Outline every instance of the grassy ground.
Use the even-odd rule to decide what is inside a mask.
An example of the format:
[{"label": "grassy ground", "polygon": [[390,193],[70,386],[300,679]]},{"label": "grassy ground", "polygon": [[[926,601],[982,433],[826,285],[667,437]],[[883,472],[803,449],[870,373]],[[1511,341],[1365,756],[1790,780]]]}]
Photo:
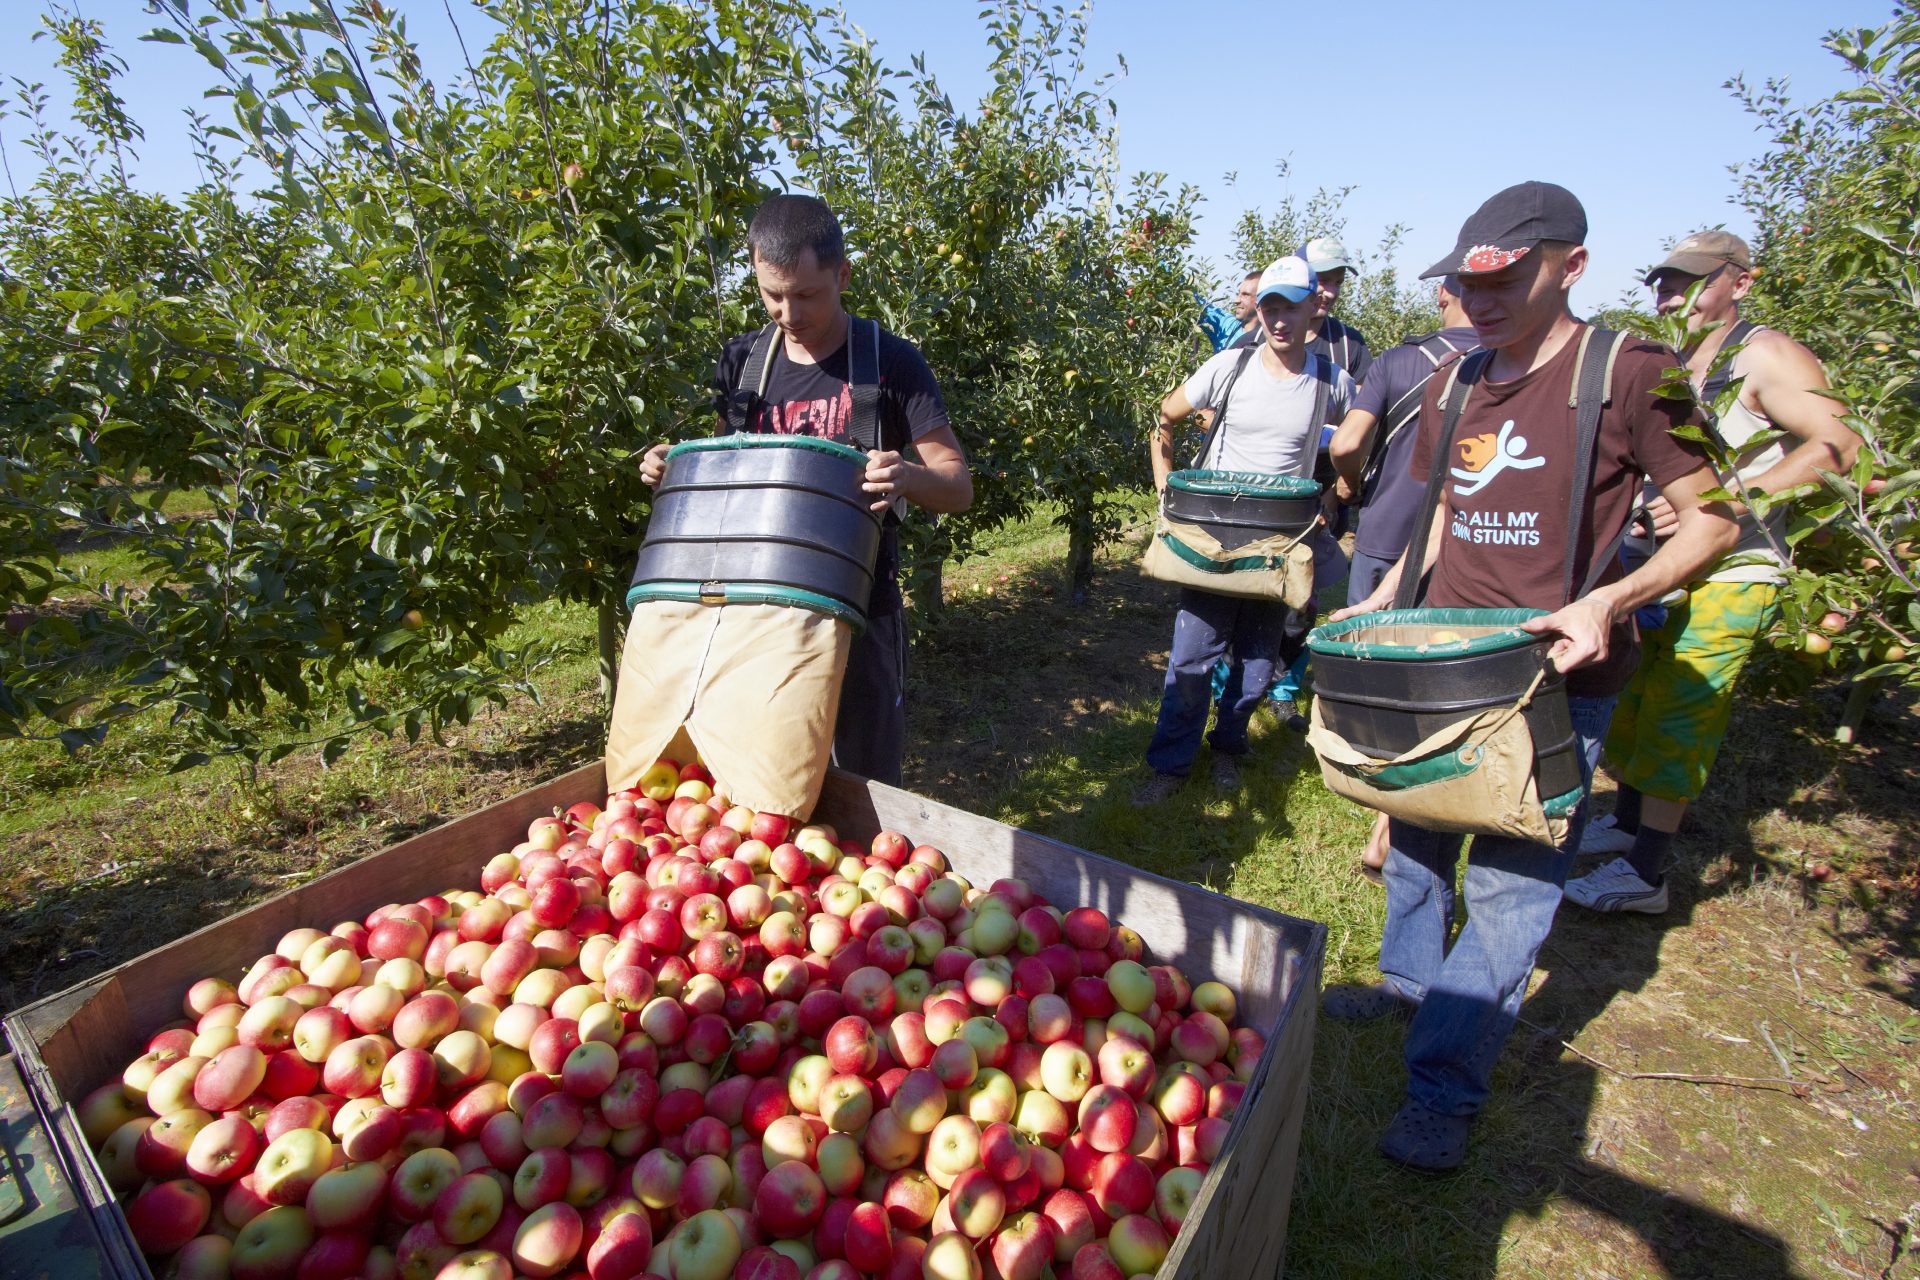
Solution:
[{"label": "grassy ground", "polygon": [[[1423,1179],[1387,1167],[1370,1149],[1404,1087],[1396,1027],[1320,1024],[1289,1237],[1289,1274],[1303,1276],[1920,1276],[1919,1016],[1920,826],[1912,806],[1920,744],[1910,707],[1886,705],[1869,726],[1869,745],[1836,759],[1822,739],[1838,712],[1837,694],[1741,709],[1713,786],[1681,837],[1677,906],[1664,919],[1594,919],[1569,910],[1556,925],[1463,1173]],[[1262,713],[1243,792],[1222,798],[1200,781],[1151,814],[1127,805],[1148,734],[1171,622],[1171,592],[1136,575],[1129,546],[1103,556],[1090,605],[1068,607],[1061,531],[1037,521],[1003,532],[982,558],[949,572],[946,619],[915,651],[909,784],[938,798],[1328,925],[1327,981],[1368,978],[1377,952],[1382,897],[1351,870],[1368,815],[1325,792],[1299,739]],[[327,771],[303,754],[252,777],[217,767],[173,779],[155,776],[157,725],[81,763],[15,744],[0,748],[0,1002],[10,1007],[57,989],[256,899],[588,758],[599,748],[587,615],[547,606],[524,624],[569,641],[577,656],[548,673],[544,701],[490,714],[447,745],[369,744]],[[1823,864],[1839,872],[1828,884],[1807,874]]]}]

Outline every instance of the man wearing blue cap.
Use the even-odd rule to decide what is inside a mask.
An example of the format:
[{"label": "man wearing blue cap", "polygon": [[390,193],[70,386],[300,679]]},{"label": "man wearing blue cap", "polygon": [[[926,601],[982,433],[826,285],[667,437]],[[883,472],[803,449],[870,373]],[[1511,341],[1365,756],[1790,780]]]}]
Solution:
[{"label": "man wearing blue cap", "polygon": [[[1276,260],[1262,273],[1256,297],[1265,339],[1256,352],[1231,349],[1218,353],[1164,399],[1151,458],[1157,490],[1163,491],[1174,468],[1175,427],[1199,411],[1211,410],[1216,417],[1200,468],[1298,477],[1311,475],[1321,424],[1314,419],[1320,383],[1327,383],[1325,420],[1342,418],[1354,397],[1353,379],[1328,361],[1308,354],[1307,343],[1319,316],[1318,279],[1304,259],[1292,256]],[[1190,772],[1206,727],[1212,668],[1224,656],[1232,660],[1211,738],[1214,782],[1224,790],[1239,785],[1235,758],[1247,752],[1247,725],[1280,663],[1294,655],[1283,652],[1282,633],[1286,608],[1280,601],[1244,599],[1183,587],[1157,725],[1146,758],[1154,774],[1135,795],[1135,804],[1155,804],[1171,795]]]}]

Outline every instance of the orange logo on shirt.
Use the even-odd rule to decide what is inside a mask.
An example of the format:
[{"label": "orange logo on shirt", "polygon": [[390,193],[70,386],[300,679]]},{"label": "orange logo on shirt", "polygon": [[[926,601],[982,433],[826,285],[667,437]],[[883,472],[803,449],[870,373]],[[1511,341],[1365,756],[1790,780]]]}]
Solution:
[{"label": "orange logo on shirt", "polygon": [[1533,470],[1545,465],[1545,457],[1526,457],[1527,437],[1513,434],[1515,423],[1510,419],[1504,422],[1497,433],[1472,437],[1460,443],[1460,453],[1465,466],[1453,468],[1450,473],[1457,481],[1466,482],[1455,486],[1455,493],[1464,497],[1474,495],[1488,487],[1499,475],[1508,470]]},{"label": "orange logo on shirt", "polygon": [[1467,471],[1478,473],[1499,453],[1498,444],[1498,437],[1496,433],[1488,433],[1463,440],[1459,446],[1461,459]]}]

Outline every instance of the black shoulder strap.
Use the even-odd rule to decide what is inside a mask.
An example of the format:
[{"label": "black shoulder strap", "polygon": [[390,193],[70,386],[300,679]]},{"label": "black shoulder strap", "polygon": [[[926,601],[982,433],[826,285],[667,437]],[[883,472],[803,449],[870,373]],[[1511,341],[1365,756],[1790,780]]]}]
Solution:
[{"label": "black shoulder strap", "polygon": [[1576,412],[1575,468],[1563,578],[1563,594],[1567,604],[1589,592],[1599,582],[1631,525],[1631,516],[1602,552],[1596,547],[1584,585],[1576,594],[1574,577],[1591,485],[1601,419],[1611,400],[1611,380],[1619,350],[1629,335],[1591,325],[1582,333],[1570,391],[1570,405]]},{"label": "black shoulder strap", "polygon": [[[1734,358],[1729,358],[1719,365],[1702,384],[1699,394],[1701,407],[1711,419],[1715,413],[1715,405],[1719,397],[1732,382]],[[1744,343],[1760,326],[1742,318],[1732,326],[1720,348],[1720,352],[1724,353]]]},{"label": "black shoulder strap", "polygon": [[868,451],[882,449],[879,414],[879,343],[880,327],[877,321],[865,321],[849,318],[849,383],[851,406],[849,429],[857,447]]},{"label": "black shoulder strap", "polygon": [[[851,412],[849,431],[857,447],[867,450],[881,449],[881,430],[879,418],[879,323],[849,317],[848,347]],[[725,418],[729,432],[747,432],[756,408],[762,402],[770,377],[773,358],[781,343],[778,326],[770,323],[756,335],[738,379],[727,398]]]},{"label": "black shoulder strap", "polygon": [[1203,467],[1216,439],[1223,429],[1228,402],[1233,389],[1250,360],[1258,353],[1260,344],[1256,342],[1243,348],[1223,386],[1208,431],[1192,464],[1195,469]]},{"label": "black shoulder strap", "polygon": [[[1329,361],[1315,359],[1312,370],[1316,385],[1314,406],[1311,422],[1311,430],[1318,432],[1327,424],[1327,414],[1332,390],[1337,377],[1335,365]],[[1317,436],[1314,442],[1317,448],[1318,441]]]},{"label": "black shoulder strap", "polygon": [[1449,467],[1452,440],[1472,388],[1482,377],[1494,354],[1489,348],[1474,352],[1453,364],[1441,396],[1445,408],[1425,491],[1403,564],[1403,572],[1396,591],[1394,608],[1412,608],[1417,603],[1433,515],[1438,506]]},{"label": "black shoulder strap", "polygon": [[747,431],[755,410],[763,397],[770,373],[773,356],[780,342],[778,326],[770,323],[755,336],[738,379],[727,398],[725,418],[729,432],[737,434]]},{"label": "black shoulder strap", "polygon": [[1417,417],[1421,409],[1424,390],[1434,375],[1462,350],[1443,334],[1436,332],[1413,344],[1429,362],[1432,368],[1388,408],[1383,416],[1384,428],[1376,428],[1373,444],[1363,471],[1362,487],[1370,487],[1384,462],[1388,447],[1403,429]]}]

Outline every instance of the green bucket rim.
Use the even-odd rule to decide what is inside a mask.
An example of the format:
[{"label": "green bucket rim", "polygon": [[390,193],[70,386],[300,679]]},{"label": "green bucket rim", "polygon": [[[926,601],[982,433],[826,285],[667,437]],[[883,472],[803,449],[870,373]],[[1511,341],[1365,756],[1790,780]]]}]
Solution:
[{"label": "green bucket rim", "polygon": [[671,447],[667,456],[668,461],[689,453],[767,448],[787,448],[807,450],[838,458],[864,470],[868,462],[867,454],[850,446],[815,437],[806,436],[752,433],[737,433],[682,442]]},{"label": "green bucket rim", "polygon": [[[1419,608],[1376,611],[1312,629],[1306,641],[1313,654],[1344,658],[1413,661],[1491,654],[1549,642],[1548,638],[1518,629],[1520,624],[1547,615],[1547,610],[1522,608],[1487,609],[1443,608]],[[1496,626],[1502,630],[1458,640],[1418,645],[1371,642],[1351,637],[1372,628],[1393,625],[1468,626]]]},{"label": "green bucket rim", "polygon": [[[625,600],[630,612],[639,602],[662,600],[714,604],[766,604],[805,609],[849,623],[858,634],[865,630],[867,621],[864,611],[832,597],[798,588],[768,584],[706,584],[683,580],[663,580],[632,584]],[[721,587],[718,592],[706,589],[713,585]]]},{"label": "green bucket rim", "polygon": [[1174,472],[1168,476],[1168,487],[1202,495],[1270,499],[1295,499],[1318,498],[1324,487],[1312,478],[1252,472],[1205,469],[1189,469]]}]

